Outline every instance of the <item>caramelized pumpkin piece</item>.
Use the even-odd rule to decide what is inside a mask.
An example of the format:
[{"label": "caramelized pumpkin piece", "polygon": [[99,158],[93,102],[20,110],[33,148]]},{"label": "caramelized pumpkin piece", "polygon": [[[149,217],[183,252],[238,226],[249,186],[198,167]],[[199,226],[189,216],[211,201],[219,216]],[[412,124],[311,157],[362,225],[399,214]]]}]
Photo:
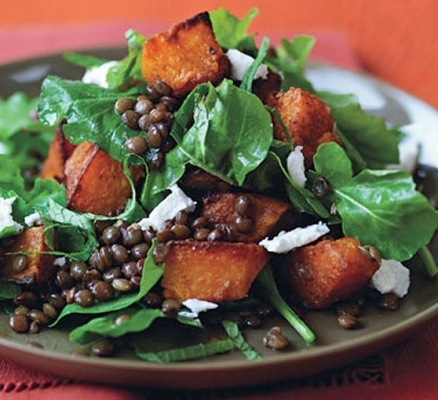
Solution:
[{"label": "caramelized pumpkin piece", "polygon": [[144,45],[142,59],[142,75],[147,82],[163,81],[172,89],[175,96],[180,96],[186,94],[199,84],[209,81],[216,85],[229,72],[230,64],[228,59],[215,39],[209,14],[204,12],[173,26],[167,30],[148,39]]},{"label": "caramelized pumpkin piece", "polygon": [[270,258],[269,253],[261,246],[254,244],[221,242],[217,241],[205,242],[190,240],[183,241],[172,241],[168,244],[169,250],[165,258],[165,265],[162,283],[164,290],[164,296],[182,301],[192,298],[214,302],[220,302],[230,300],[239,300],[246,296],[253,281]]},{"label": "caramelized pumpkin piece", "polygon": [[[277,199],[255,194],[245,193],[218,192],[204,196],[203,203],[202,216],[206,217],[212,226],[219,225],[227,225],[233,227],[233,241],[257,243],[267,236],[274,235],[283,229],[289,229],[293,226],[294,220],[293,213],[290,205],[283,201]],[[240,232],[237,226],[244,218],[250,218],[252,226],[248,231],[245,231],[245,226],[241,225]],[[238,203],[244,203],[247,202],[247,206],[243,205],[239,206]]]},{"label": "caramelized pumpkin piece", "polygon": [[62,131],[62,124],[56,130],[55,134],[49,149],[47,157],[43,164],[40,176],[43,179],[54,179],[60,183],[64,183],[65,177],[64,169],[66,160],[70,157],[75,147],[74,145],[67,140]]},{"label": "caramelized pumpkin piece", "polygon": [[[323,101],[316,96],[299,88],[291,87],[287,92],[281,91],[273,93],[267,98],[267,104],[276,110],[283,123],[288,130],[294,146],[303,146],[303,153],[305,160],[305,164],[308,168],[313,162],[313,157],[319,145],[328,142],[334,142],[341,144],[340,139],[337,134],[333,133],[334,124],[334,120],[329,109]],[[288,140],[283,127],[275,116],[273,116],[274,130],[274,137],[279,140],[287,142]]]},{"label": "caramelized pumpkin piece", "polygon": [[340,300],[345,300],[365,287],[381,263],[361,247],[357,239],[350,237],[346,237],[335,240],[324,240],[314,245],[305,246],[291,253],[291,260],[282,266],[281,274],[283,284],[287,285],[295,291],[306,307],[314,309],[321,309],[326,308]]},{"label": "caramelized pumpkin piece", "polygon": [[[55,257],[49,254],[41,254],[41,252],[46,252],[50,250],[45,241],[44,226],[38,226],[25,229],[18,235],[12,245],[2,249],[0,269],[0,274],[2,278],[20,284],[44,284],[54,272],[56,267],[53,264]],[[26,261],[24,269],[17,268],[15,259],[16,255],[6,254],[10,252],[30,252],[26,256]]]},{"label": "caramelized pumpkin piece", "polygon": [[96,145],[90,142],[83,142],[77,146],[71,156],[67,161],[65,167],[65,181],[67,200],[67,206],[72,209],[78,211],[111,216],[120,214],[123,210],[127,201],[131,195],[131,189],[129,182],[124,173],[122,164],[118,161],[114,159]]}]

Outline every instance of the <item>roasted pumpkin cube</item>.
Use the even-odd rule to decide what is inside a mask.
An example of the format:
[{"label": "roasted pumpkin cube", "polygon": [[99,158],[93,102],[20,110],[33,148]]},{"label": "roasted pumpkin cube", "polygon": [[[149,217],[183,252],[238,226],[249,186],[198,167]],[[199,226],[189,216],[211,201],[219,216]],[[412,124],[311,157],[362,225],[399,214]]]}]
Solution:
[{"label": "roasted pumpkin cube", "polygon": [[[294,147],[298,146],[302,146],[306,167],[312,165],[313,161],[313,157],[319,145],[326,142],[334,142],[341,144],[339,136],[333,132],[334,124],[334,120],[330,110],[324,102],[315,95],[301,89],[292,87],[287,92],[281,91],[272,93],[267,99],[267,104],[275,109],[284,125],[287,129],[291,137]],[[284,128],[275,115],[273,115],[274,137],[279,140],[287,142],[288,139],[284,131]]]},{"label": "roasted pumpkin cube", "polygon": [[192,298],[214,302],[220,302],[230,300],[239,300],[246,296],[252,283],[260,271],[268,261],[270,257],[268,252],[261,246],[254,244],[221,242],[217,241],[205,242],[191,240],[173,241],[168,243],[169,250],[165,258],[165,264],[162,282],[165,298],[172,298],[182,301]]},{"label": "roasted pumpkin cube", "polygon": [[[257,243],[261,240],[269,236],[274,235],[281,230],[292,228],[295,220],[294,214],[289,204],[281,200],[265,196],[248,193],[218,192],[216,193],[211,193],[203,197],[203,206],[201,215],[207,218],[212,227],[219,225],[231,226],[233,234],[232,241]],[[248,217],[251,229],[247,229],[244,221]],[[244,211],[237,203],[246,203]]]},{"label": "roasted pumpkin cube", "polygon": [[172,89],[175,96],[181,96],[187,93],[199,84],[209,81],[215,84],[222,80],[229,71],[230,65],[228,58],[215,39],[210,18],[208,12],[203,12],[185,21],[175,25],[163,32],[149,38],[144,45],[142,59],[142,75],[149,84],[158,81],[162,81]]},{"label": "roasted pumpkin cube", "polygon": [[124,173],[123,169],[123,165],[93,143],[89,142],[83,142],[76,147],[71,156],[66,162],[65,169],[65,181],[67,201],[67,206],[74,210],[82,212],[88,212],[101,215],[113,216],[121,213],[132,193],[129,182]]},{"label": "roasted pumpkin cube", "polygon": [[62,124],[57,127],[53,140],[49,148],[47,157],[43,164],[42,169],[39,175],[42,179],[47,179],[49,178],[54,179],[60,183],[63,183],[65,179],[64,169],[66,160],[70,157],[74,149],[76,147],[67,140],[62,131]]},{"label": "roasted pumpkin cube", "polygon": [[[43,284],[53,275],[56,268],[54,265],[55,256],[43,253],[50,250],[45,241],[44,226],[36,226],[25,229],[17,236],[12,244],[2,249],[2,253],[0,257],[0,274],[2,278],[19,284]],[[25,255],[26,261],[24,269],[17,268],[14,260],[17,255],[7,253],[19,253],[22,252],[30,253]]]},{"label": "roasted pumpkin cube", "polygon": [[335,240],[323,240],[314,245],[304,246],[291,253],[289,261],[283,264],[280,271],[282,284],[296,292],[298,296],[306,307],[314,309],[322,309],[327,308],[338,301],[347,299],[361,290],[367,285],[372,276],[377,270],[380,264],[372,252],[368,252],[365,248],[361,247],[357,239],[350,237],[346,237]]}]

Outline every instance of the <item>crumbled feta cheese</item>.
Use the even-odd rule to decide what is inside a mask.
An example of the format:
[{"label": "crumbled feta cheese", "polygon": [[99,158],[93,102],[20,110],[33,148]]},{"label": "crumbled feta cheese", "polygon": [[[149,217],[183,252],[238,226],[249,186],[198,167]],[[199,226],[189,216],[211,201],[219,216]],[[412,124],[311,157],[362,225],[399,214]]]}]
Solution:
[{"label": "crumbled feta cheese", "polygon": [[[234,49],[229,49],[226,53],[230,61],[231,65],[231,77],[233,80],[242,81],[243,78],[246,72],[253,62],[254,58],[238,50]],[[267,79],[268,73],[268,68],[265,64],[260,65],[255,74],[254,79],[258,79],[259,78],[263,79]]]},{"label": "crumbled feta cheese", "polygon": [[55,259],[53,264],[56,266],[61,267],[65,266],[67,261],[66,258],[67,257],[59,257]]},{"label": "crumbled feta cheese", "polygon": [[88,84],[93,84],[103,88],[108,88],[107,77],[108,72],[111,67],[117,64],[117,61],[109,61],[99,66],[88,69],[85,73],[81,81]]},{"label": "crumbled feta cheese", "polygon": [[393,260],[382,260],[381,266],[372,277],[370,282],[371,286],[381,293],[383,294],[390,293],[395,293],[399,298],[403,297],[407,294],[410,284],[410,271],[400,262]]},{"label": "crumbled feta cheese", "polygon": [[16,199],[16,197],[12,197],[7,199],[0,198],[0,231],[6,228],[10,227],[14,228],[17,232],[21,230],[23,226],[15,221],[14,220],[12,214],[13,208],[12,210],[12,205]]},{"label": "crumbled feta cheese", "polygon": [[270,252],[284,254],[310,243],[316,240],[330,231],[327,225],[321,222],[302,228],[296,228],[288,232],[282,231],[275,237],[271,239],[266,238],[259,242],[259,244],[265,247]]},{"label": "crumbled feta cheese", "polygon": [[30,227],[35,225],[41,223],[41,217],[39,213],[37,212],[35,212],[25,217],[24,220],[25,224]]},{"label": "crumbled feta cheese", "polygon": [[181,303],[191,311],[180,311],[177,315],[190,318],[194,318],[194,319],[198,317],[199,313],[218,308],[218,304],[211,302],[206,301],[197,299],[187,299]]},{"label": "crumbled feta cheese", "polygon": [[148,217],[142,219],[138,224],[142,230],[148,230],[150,227],[157,231],[164,229],[166,220],[171,220],[181,211],[193,212],[196,206],[196,202],[189,197],[175,184],[170,187],[171,193],[160,203],[152,210]]},{"label": "crumbled feta cheese", "polygon": [[291,177],[300,187],[304,187],[307,179],[305,175],[304,157],[302,152],[303,146],[297,146],[290,153],[287,158],[286,163],[288,172]]}]

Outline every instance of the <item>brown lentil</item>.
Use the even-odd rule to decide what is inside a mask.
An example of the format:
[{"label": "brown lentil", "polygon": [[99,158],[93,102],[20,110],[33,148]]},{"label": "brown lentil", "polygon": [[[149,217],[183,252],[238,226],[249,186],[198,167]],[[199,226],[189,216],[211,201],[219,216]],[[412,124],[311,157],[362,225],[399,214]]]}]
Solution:
[{"label": "brown lentil", "polygon": [[126,110],[122,115],[122,120],[126,126],[132,129],[137,129],[138,127],[138,121],[140,117],[138,113],[133,110]]},{"label": "brown lentil", "polygon": [[356,316],[352,314],[346,313],[338,315],[338,322],[340,326],[341,327],[345,329],[352,329],[357,326],[358,321]]},{"label": "brown lentil", "polygon": [[28,263],[28,259],[26,255],[15,255],[12,262],[12,270],[15,272],[19,272],[23,271],[26,267]]},{"label": "brown lentil", "polygon": [[124,113],[128,110],[132,110],[134,107],[134,101],[128,98],[120,98],[116,101],[115,106],[115,111],[120,115],[122,115]]},{"label": "brown lentil", "polygon": [[285,348],[289,345],[289,341],[288,340],[282,333],[282,331],[280,327],[276,326],[270,329],[265,336],[264,335],[263,342],[264,346],[276,350],[281,350]]},{"label": "brown lentil", "polygon": [[111,283],[111,284],[114,289],[115,290],[121,292],[127,292],[131,290],[132,288],[132,286],[128,279],[120,278],[115,278]]},{"label": "brown lentil", "polygon": [[30,321],[27,316],[22,314],[17,314],[19,315],[14,315],[10,317],[9,321],[9,325],[15,332],[20,333],[27,333],[29,330],[30,325]]},{"label": "brown lentil", "polygon": [[96,356],[101,357],[105,357],[109,356],[113,353],[115,346],[115,345],[114,341],[108,338],[104,338],[95,342],[91,347],[91,353]]},{"label": "brown lentil", "polygon": [[125,147],[127,151],[133,154],[141,154],[146,152],[148,148],[148,144],[147,140],[143,136],[137,135],[127,139],[125,142]]},{"label": "brown lentil", "polygon": [[76,303],[82,307],[89,307],[93,305],[95,300],[93,293],[88,289],[81,289],[74,294],[74,299],[75,303]]},{"label": "brown lentil", "polygon": [[393,293],[386,293],[388,294],[383,294],[380,298],[378,302],[378,306],[383,309],[393,311],[397,310],[400,306],[401,300],[398,296]]}]

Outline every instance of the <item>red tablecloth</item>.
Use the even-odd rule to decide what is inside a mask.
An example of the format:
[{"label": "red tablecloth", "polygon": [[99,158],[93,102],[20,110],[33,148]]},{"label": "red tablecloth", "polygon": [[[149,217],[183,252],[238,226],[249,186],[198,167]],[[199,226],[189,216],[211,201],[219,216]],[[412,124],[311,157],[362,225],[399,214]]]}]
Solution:
[{"label": "red tablecloth", "polygon": [[[6,398],[26,399],[30,398],[61,399],[67,400],[81,398],[110,399],[157,398],[175,399],[196,398],[210,399],[217,398],[242,399],[313,399],[317,398],[332,399],[354,399],[373,398],[396,399],[438,399],[438,318],[425,329],[401,344],[341,369],[298,380],[293,380],[256,388],[192,391],[180,391],[158,390],[145,388],[140,391],[130,388],[103,386],[73,381],[35,371],[0,358],[0,397]],[[122,22],[100,24],[41,27],[34,27],[30,30],[7,30],[0,28],[0,63],[4,63],[22,58],[56,52],[124,43],[123,32],[132,25]],[[360,69],[360,65],[342,35],[335,32],[316,32],[318,43],[312,56],[351,69]],[[144,33],[156,31],[158,27],[142,25],[134,27]]]}]

